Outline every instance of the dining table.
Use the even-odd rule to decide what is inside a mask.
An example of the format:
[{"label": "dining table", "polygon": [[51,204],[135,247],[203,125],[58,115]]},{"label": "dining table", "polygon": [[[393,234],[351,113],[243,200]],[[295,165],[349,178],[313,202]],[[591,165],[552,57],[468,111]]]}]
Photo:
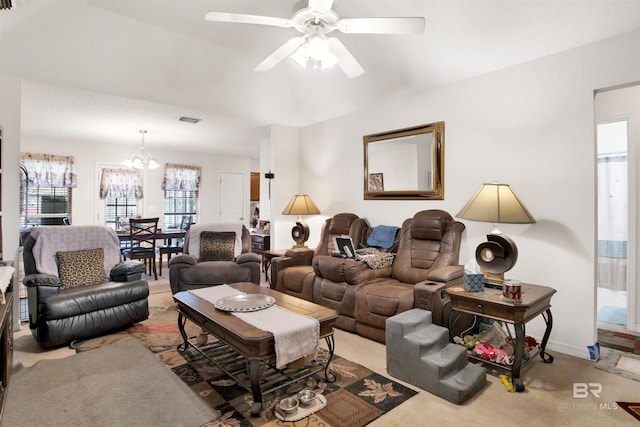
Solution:
[{"label": "dining table", "polygon": [[[161,240],[165,242],[163,243],[169,245],[173,244],[174,239],[181,239],[185,237],[186,231],[182,229],[165,229],[167,230],[158,229],[156,235],[156,240]],[[124,243],[129,242],[131,239],[129,231],[123,231],[116,231],[120,242]]]}]

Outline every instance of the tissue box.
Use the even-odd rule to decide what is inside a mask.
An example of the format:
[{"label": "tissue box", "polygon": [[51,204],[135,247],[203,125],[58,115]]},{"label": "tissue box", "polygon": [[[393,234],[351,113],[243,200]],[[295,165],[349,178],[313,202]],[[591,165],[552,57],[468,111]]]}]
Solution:
[{"label": "tissue box", "polygon": [[479,292],[484,291],[484,275],[481,273],[474,274],[470,274],[464,271],[463,276],[464,290],[472,292]]}]

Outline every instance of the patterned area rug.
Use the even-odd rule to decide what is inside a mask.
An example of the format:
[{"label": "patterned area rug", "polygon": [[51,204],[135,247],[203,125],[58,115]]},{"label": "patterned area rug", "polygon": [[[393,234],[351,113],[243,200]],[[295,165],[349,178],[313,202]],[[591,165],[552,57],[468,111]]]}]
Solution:
[{"label": "patterned area rug", "polygon": [[[222,427],[255,426],[357,427],[366,425],[416,394],[416,392],[390,379],[376,373],[358,364],[334,355],[329,368],[337,374],[337,380],[333,383],[328,383],[321,372],[263,397],[263,409],[260,417],[251,417],[250,412],[252,401],[251,394],[239,385],[192,348],[182,353],[177,351],[177,345],[182,342],[177,325],[177,309],[169,293],[150,294],[150,318],[121,332],[89,340],[76,342],[72,346],[79,352],[101,347],[133,336],[150,349],[203,399],[222,413],[222,417],[209,425]],[[274,407],[281,398],[296,394],[301,388],[309,388],[325,396],[328,405],[315,414],[294,423],[284,422],[277,419],[274,413]],[[196,336],[202,331],[195,325],[187,321],[186,329],[189,336]],[[319,357],[327,357],[327,351],[321,351]]]},{"label": "patterned area rug", "polygon": [[640,402],[615,402],[637,420],[640,421]]}]

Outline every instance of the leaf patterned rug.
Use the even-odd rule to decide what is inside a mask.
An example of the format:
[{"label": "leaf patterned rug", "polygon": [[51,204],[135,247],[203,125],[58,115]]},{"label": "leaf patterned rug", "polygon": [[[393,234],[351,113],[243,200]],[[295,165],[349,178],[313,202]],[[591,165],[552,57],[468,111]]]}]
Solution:
[{"label": "leaf patterned rug", "polygon": [[[338,376],[334,383],[327,383],[322,372],[284,388],[263,396],[263,409],[260,417],[250,417],[252,395],[190,347],[183,353],[177,352],[177,347],[182,341],[177,324],[178,313],[169,291],[150,295],[150,318],[120,332],[88,340],[75,342],[72,346],[78,351],[85,351],[100,347],[131,337],[138,339],[153,352],[203,399],[222,413],[221,418],[207,425],[207,427],[275,426],[336,427],[355,427],[364,426],[414,396],[417,392],[362,366],[334,354],[329,368]],[[274,415],[274,407],[280,399],[297,393],[301,388],[310,388],[326,397],[327,406],[315,414],[294,423],[281,421]],[[197,335],[202,331],[194,323],[187,322],[186,329],[189,336]],[[328,357],[327,351],[321,350],[318,357]]]}]

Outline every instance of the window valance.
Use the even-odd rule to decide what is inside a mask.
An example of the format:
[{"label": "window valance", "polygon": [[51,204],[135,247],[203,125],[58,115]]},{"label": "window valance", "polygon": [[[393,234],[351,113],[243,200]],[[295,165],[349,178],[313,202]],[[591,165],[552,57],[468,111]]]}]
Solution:
[{"label": "window valance", "polygon": [[66,156],[32,153],[21,153],[21,162],[24,166],[27,172],[28,184],[31,187],[46,187],[69,188],[76,187],[77,183],[76,179],[76,175],[73,170],[74,161],[72,156]]},{"label": "window valance", "polygon": [[127,169],[103,169],[100,182],[100,199],[113,198],[143,199],[143,192],[142,177],[139,171]]},{"label": "window valance", "polygon": [[162,186],[163,191],[199,191],[201,168],[196,166],[170,164],[166,164],[165,169],[165,174]]}]

